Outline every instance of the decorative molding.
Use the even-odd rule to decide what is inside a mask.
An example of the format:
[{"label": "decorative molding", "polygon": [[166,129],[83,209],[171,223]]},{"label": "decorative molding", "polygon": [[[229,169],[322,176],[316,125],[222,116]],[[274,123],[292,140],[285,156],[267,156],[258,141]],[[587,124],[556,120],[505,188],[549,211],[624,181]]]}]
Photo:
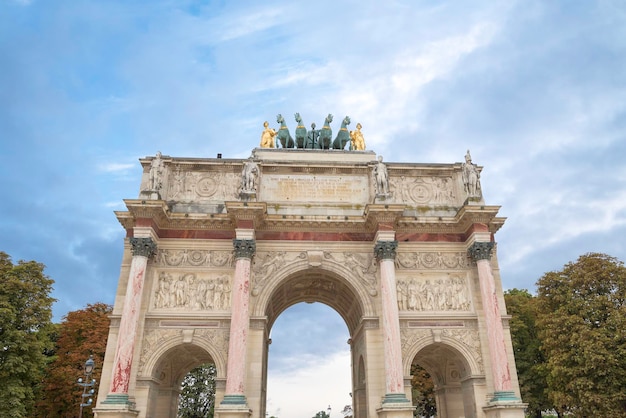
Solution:
[{"label": "decorative molding", "polygon": [[156,253],[157,248],[157,244],[150,238],[138,238],[132,237],[128,240],[130,241],[131,249],[133,256],[141,256],[149,258]]},{"label": "decorative molding", "polygon": [[464,269],[469,266],[468,259],[468,254],[465,252],[398,252],[395,261],[395,266],[397,270],[409,269],[413,270],[430,269]]},{"label": "decorative molding", "polygon": [[474,242],[470,248],[468,249],[468,253],[471,258],[475,261],[484,260],[490,260],[492,251],[494,247],[494,242]]},{"label": "decorative molding", "polygon": [[176,267],[214,267],[216,268],[233,267],[234,257],[233,251],[217,251],[201,250],[183,249],[179,250],[167,249],[162,249],[157,251],[156,264],[161,266]]},{"label": "decorative molding", "polygon": [[396,256],[396,250],[398,245],[398,241],[394,240],[395,241],[377,241],[374,248],[374,252],[377,260],[381,261],[382,260],[394,260]]}]

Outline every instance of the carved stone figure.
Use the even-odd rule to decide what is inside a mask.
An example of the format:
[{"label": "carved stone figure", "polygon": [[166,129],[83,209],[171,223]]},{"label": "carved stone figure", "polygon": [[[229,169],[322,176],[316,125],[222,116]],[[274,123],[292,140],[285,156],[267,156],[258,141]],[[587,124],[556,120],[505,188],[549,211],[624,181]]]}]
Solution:
[{"label": "carved stone figure", "polygon": [[388,174],[386,166],[383,162],[383,156],[378,156],[378,162],[374,168],[374,176],[376,181],[376,185],[377,189],[376,192],[378,196],[389,196],[389,189]]},{"label": "carved stone figure", "polygon": [[264,125],[264,130],[261,135],[261,139],[260,146],[262,148],[275,148],[275,140],[274,138],[277,134],[276,130],[272,128],[269,128],[269,124],[266,120],[263,125]]},{"label": "carved stone figure", "polygon": [[152,160],[150,164],[149,179],[149,190],[154,191],[159,191],[162,187],[162,178],[164,165],[160,150]]},{"label": "carved stone figure", "polygon": [[356,130],[350,132],[350,140],[351,144],[350,146],[350,150],[356,150],[360,151],[365,150],[365,143],[364,138],[361,131],[362,125],[359,123],[356,124]]},{"label": "carved stone figure", "polygon": [[476,198],[480,197],[480,192],[481,188],[480,183],[480,174],[476,164],[473,164],[471,158],[470,151],[468,150],[465,157],[465,162],[462,167],[462,175],[464,186],[466,192],[470,198]]},{"label": "carved stone figure", "polygon": [[339,131],[335,139],[332,144],[332,149],[344,149],[346,145],[350,140],[350,136],[347,127],[351,122],[349,116],[346,116],[343,120]]},{"label": "carved stone figure", "polygon": [[281,114],[277,114],[277,123],[281,124],[277,135],[280,142],[283,148],[294,148],[295,143],[289,131],[285,121]]},{"label": "carved stone figure", "polygon": [[256,180],[258,173],[258,167],[257,163],[250,158],[244,164],[242,171],[242,178],[241,193],[256,193]]}]

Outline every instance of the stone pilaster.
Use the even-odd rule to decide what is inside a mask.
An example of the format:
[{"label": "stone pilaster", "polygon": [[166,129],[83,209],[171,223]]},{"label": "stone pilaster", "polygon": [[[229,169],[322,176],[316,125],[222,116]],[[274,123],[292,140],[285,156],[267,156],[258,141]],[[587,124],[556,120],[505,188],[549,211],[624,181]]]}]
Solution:
[{"label": "stone pilaster", "polygon": [[383,402],[383,410],[386,404],[411,404],[404,393],[404,381],[402,367],[402,358],[399,317],[397,298],[394,259],[396,255],[397,241],[393,240],[380,240],[375,243],[374,252],[379,264],[381,287],[382,309],[382,323],[384,354],[386,392]]},{"label": "stone pilaster", "polygon": [[133,254],[126,291],[120,324],[109,392],[102,404],[121,404],[130,406],[128,392],[132,362],[136,340],[136,333],[138,325],[141,301],[148,259],[155,254],[157,247],[156,243],[150,238],[130,238],[131,250]]},{"label": "stone pilaster", "polygon": [[244,386],[246,361],[247,339],[249,324],[250,271],[251,267],[251,261],[256,249],[255,241],[251,239],[234,239],[233,243],[236,262],[232,293],[232,308],[226,382],[225,395],[220,405],[227,407],[246,406],[246,401]]},{"label": "stone pilaster", "polygon": [[480,285],[483,308],[485,317],[490,357],[494,386],[494,396],[491,402],[508,401],[520,401],[513,391],[504,336],[504,332],[494,279],[490,263],[491,253],[494,246],[494,242],[474,242],[468,250],[468,254],[476,262]]}]

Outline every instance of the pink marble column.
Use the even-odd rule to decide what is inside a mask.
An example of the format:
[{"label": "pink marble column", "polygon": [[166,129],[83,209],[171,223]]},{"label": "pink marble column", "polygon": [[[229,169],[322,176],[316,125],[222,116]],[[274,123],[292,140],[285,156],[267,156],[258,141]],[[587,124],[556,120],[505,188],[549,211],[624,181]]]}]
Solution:
[{"label": "pink marble column", "polygon": [[232,291],[232,308],[226,380],[225,396],[220,405],[246,405],[244,390],[245,371],[246,361],[247,339],[249,324],[250,269],[251,265],[251,259],[255,251],[255,240],[237,239],[233,240],[236,263]]},{"label": "pink marble column", "polygon": [[102,403],[128,403],[128,392],[133,355],[136,341],[136,332],[138,325],[147,261],[156,252],[156,243],[150,238],[130,238],[131,249],[133,254],[121,318],[109,392],[107,399]]},{"label": "pink marble column", "polygon": [[402,369],[402,359],[399,316],[397,298],[394,260],[396,255],[397,241],[377,241],[374,251],[379,264],[381,287],[382,315],[382,322],[386,385],[386,393],[382,403],[408,403],[404,390],[404,379]]},{"label": "pink marble column", "polygon": [[504,336],[504,332],[494,279],[490,263],[491,254],[494,244],[493,242],[476,242],[469,248],[468,252],[477,265],[483,308],[485,316],[489,350],[491,356],[490,360],[494,384],[494,397],[491,401],[512,400],[518,400],[513,391]]}]

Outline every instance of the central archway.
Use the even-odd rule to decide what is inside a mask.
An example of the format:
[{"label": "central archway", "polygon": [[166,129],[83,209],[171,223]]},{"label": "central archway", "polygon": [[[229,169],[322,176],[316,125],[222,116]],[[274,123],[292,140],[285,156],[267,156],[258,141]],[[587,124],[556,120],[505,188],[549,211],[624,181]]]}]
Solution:
[{"label": "central archway", "polygon": [[[266,289],[269,296],[266,301],[264,313],[267,319],[267,325],[268,333],[274,326],[279,316],[289,308],[304,302],[308,304],[319,303],[328,307],[339,315],[347,328],[347,341],[350,345],[350,355],[354,356],[351,347],[363,321],[364,311],[362,297],[346,277],[336,272],[325,269],[315,268],[308,268],[288,274],[276,281],[277,285],[272,289]],[[353,367],[360,361],[352,356],[347,365],[352,369],[350,373],[351,382],[346,394],[348,401],[336,407],[342,408],[350,401],[349,394],[355,393],[357,370]],[[266,372],[264,385],[267,389],[267,374]],[[271,352],[271,347],[267,350]],[[361,357],[360,362],[364,361]]]}]

